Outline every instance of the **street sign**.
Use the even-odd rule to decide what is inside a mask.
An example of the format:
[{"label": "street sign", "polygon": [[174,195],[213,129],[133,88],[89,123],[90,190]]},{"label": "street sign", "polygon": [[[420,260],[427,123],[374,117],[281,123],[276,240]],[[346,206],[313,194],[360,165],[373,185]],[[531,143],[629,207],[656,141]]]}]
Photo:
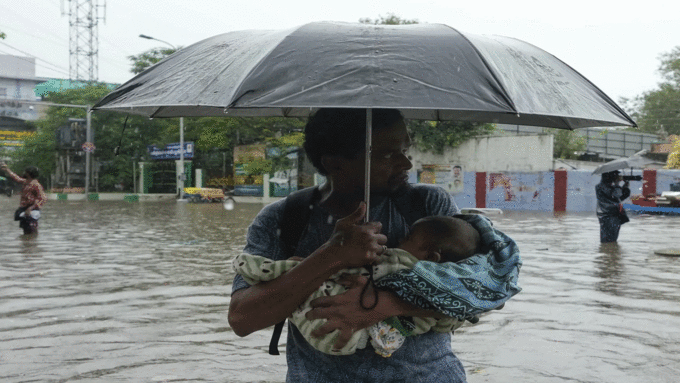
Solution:
[{"label": "street sign", "polygon": [[[179,143],[172,143],[165,146],[165,148],[159,148],[153,145],[148,145],[148,151],[150,155],[151,159],[155,160],[166,159],[180,159],[180,147]],[[194,142],[184,142],[184,159],[192,159],[194,154]]]},{"label": "street sign", "polygon": [[83,151],[91,153],[95,151],[96,147],[95,146],[92,142],[86,142],[82,144],[82,149]]}]

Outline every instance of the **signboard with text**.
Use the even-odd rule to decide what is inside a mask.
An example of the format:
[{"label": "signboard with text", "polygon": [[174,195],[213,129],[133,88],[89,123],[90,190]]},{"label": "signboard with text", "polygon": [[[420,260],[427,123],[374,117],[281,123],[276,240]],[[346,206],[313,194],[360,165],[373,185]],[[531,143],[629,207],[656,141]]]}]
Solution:
[{"label": "signboard with text", "polygon": [[[176,160],[180,159],[180,143],[172,143],[167,145],[163,148],[159,148],[153,145],[147,146],[151,159],[156,160],[162,160],[171,159]],[[194,154],[194,142],[184,142],[184,159],[192,159]]]}]

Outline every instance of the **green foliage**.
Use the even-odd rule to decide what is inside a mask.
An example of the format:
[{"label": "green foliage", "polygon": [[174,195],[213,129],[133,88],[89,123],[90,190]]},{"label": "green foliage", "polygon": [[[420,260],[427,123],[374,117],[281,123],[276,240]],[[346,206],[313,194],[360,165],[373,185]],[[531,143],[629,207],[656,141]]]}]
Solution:
[{"label": "green foliage", "polygon": [[583,152],[586,148],[586,139],[575,131],[558,129],[550,131],[552,132],[554,137],[554,147],[553,158],[571,159],[577,159],[581,153],[578,152]]},{"label": "green foliage", "polygon": [[246,174],[254,176],[272,173],[274,169],[273,166],[273,161],[270,159],[259,158],[249,157],[245,157],[244,162],[243,169]]},{"label": "green foliage", "polygon": [[680,134],[680,45],[671,51],[662,55],[659,71],[663,79],[656,90],[648,91],[632,100],[623,99],[622,103],[626,106],[642,131],[658,134]]},{"label": "green foliage", "polygon": [[363,24],[386,25],[400,25],[417,24],[419,23],[417,19],[407,20],[408,19],[403,19],[396,15],[392,13],[388,13],[386,17],[380,16],[376,19],[362,18],[358,21]]},{"label": "green foliage", "polygon": [[426,121],[410,120],[407,125],[414,143],[417,148],[422,151],[440,154],[447,148],[454,148],[471,138],[477,136],[490,134],[496,131],[495,125],[491,124],[484,124],[468,122],[446,121]]},{"label": "green foliage", "polygon": [[128,56],[128,59],[132,61],[133,65],[130,71],[135,74],[139,74],[147,68],[155,64],[176,51],[176,49],[170,48],[155,48],[144,52],[138,55],[134,55]]},{"label": "green foliage", "polygon": [[673,142],[673,145],[671,151],[668,156],[667,161],[665,168],[670,169],[680,169],[680,138],[676,138]]},{"label": "green foliage", "polygon": [[[96,147],[93,160],[102,164],[103,170],[100,175],[99,186],[102,191],[114,190],[114,185],[122,182],[127,185],[132,185],[132,160],[143,160],[147,155],[146,145],[161,142],[160,135],[177,124],[177,120],[151,120],[137,116],[129,116],[125,130],[123,131],[126,114],[99,111],[91,114],[91,121]],[[56,163],[56,133],[59,127],[68,125],[68,118],[86,118],[86,109],[52,106],[47,109],[46,117],[35,121],[36,134],[24,140],[24,146],[12,153],[13,168],[21,169],[28,165],[38,166],[41,170],[41,179],[49,179],[49,175],[55,171]],[[79,88],[47,93],[45,100],[52,103],[78,105],[92,105],[109,93],[110,89],[106,84],[92,83]],[[114,154],[114,147],[121,145],[119,157]]]},{"label": "green foliage", "polygon": [[6,38],[6,34],[5,33],[0,31],[0,39],[4,39]]},{"label": "green foliage", "polygon": [[9,153],[11,160],[11,167],[14,172],[21,175],[24,169],[29,166],[37,166],[40,170],[39,181],[44,186],[49,185],[50,175],[54,170],[55,166],[55,140],[54,135],[35,134],[24,138],[24,145]]},{"label": "green foliage", "polygon": [[266,140],[268,148],[275,148],[274,152],[279,154],[275,156],[270,156],[272,172],[289,169],[293,166],[293,160],[286,156],[292,151],[301,150],[304,143],[304,133],[300,132],[292,132],[281,137],[267,138]]}]

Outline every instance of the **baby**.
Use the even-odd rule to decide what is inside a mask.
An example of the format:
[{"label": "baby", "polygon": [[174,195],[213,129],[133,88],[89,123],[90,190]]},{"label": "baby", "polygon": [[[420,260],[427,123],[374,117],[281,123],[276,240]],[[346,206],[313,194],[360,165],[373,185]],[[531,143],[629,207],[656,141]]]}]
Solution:
[{"label": "baby", "polygon": [[[342,294],[346,289],[335,281],[343,274],[369,275],[367,268],[344,269],[322,284],[289,318],[309,343],[319,351],[333,355],[351,355],[358,349],[365,348],[369,340],[377,353],[387,358],[402,345],[406,336],[422,334],[429,331],[446,332],[452,331],[461,326],[464,321],[453,318],[436,319],[427,317],[401,318],[401,320],[395,317],[355,332],[346,346],[340,349],[334,349],[334,344],[339,334],[338,330],[321,337],[312,337],[311,333],[325,323],[324,319],[309,320],[304,316],[311,308],[309,303],[318,297]],[[479,233],[465,219],[443,216],[431,216],[416,221],[412,227],[409,236],[402,241],[398,248],[385,248],[372,269],[373,278],[377,280],[386,275],[402,269],[412,268],[418,261],[445,262],[458,262],[475,254],[478,250],[480,239]],[[296,260],[274,261],[265,257],[252,255],[244,253],[235,258],[232,264],[235,271],[239,274],[250,284],[273,280],[301,262]]]}]

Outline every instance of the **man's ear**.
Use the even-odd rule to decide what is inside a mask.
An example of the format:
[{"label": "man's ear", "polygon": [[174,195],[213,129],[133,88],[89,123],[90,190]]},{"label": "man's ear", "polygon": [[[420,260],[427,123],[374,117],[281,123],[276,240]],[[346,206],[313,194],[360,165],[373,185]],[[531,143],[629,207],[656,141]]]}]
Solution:
[{"label": "man's ear", "polygon": [[435,252],[431,251],[427,253],[427,257],[426,260],[437,263],[439,263],[441,259],[441,255],[439,252]]},{"label": "man's ear", "polygon": [[333,156],[325,155],[321,157],[321,163],[328,174],[333,173],[338,171],[342,166],[342,158],[338,156]]}]

